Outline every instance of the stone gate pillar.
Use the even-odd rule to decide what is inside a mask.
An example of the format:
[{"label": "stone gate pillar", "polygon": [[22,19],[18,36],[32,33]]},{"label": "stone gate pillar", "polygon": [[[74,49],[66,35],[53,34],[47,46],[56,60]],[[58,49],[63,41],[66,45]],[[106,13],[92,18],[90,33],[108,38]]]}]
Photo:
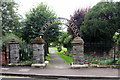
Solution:
[{"label": "stone gate pillar", "polygon": [[9,52],[10,56],[10,63],[14,63],[12,64],[17,63],[18,63],[19,59],[19,43],[14,39],[13,39],[9,42],[10,54]]},{"label": "stone gate pillar", "polygon": [[84,57],[84,42],[82,38],[80,37],[75,37],[77,38],[73,38],[75,39],[71,42],[73,46],[73,65],[76,64],[83,64],[82,60]]},{"label": "stone gate pillar", "polygon": [[44,56],[44,52],[45,54],[44,46],[45,42],[42,38],[36,37],[38,38],[34,38],[36,39],[32,41],[33,53],[33,62],[32,66],[36,67],[34,66],[40,66],[38,67],[45,66],[41,64],[44,64],[44,59],[45,61]]}]

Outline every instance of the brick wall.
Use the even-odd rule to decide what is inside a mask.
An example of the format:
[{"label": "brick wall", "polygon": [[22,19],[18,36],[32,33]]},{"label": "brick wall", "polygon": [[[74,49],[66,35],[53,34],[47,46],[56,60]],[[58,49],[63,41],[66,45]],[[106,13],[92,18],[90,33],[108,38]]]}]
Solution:
[{"label": "brick wall", "polygon": [[4,52],[0,52],[0,65],[5,65],[9,63],[9,54]]}]

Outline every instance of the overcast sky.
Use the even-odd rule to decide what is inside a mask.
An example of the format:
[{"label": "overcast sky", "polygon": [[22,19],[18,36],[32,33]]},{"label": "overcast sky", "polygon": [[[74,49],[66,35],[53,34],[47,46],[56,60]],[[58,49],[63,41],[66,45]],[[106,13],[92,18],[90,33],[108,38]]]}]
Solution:
[{"label": "overcast sky", "polygon": [[[70,19],[69,18],[71,17],[69,16],[73,14],[75,10],[82,8],[86,8],[94,6],[96,4],[102,0],[15,0],[19,5],[18,11],[24,18],[24,14],[30,10],[31,9],[38,5],[39,3],[43,2],[47,4],[57,15],[58,17],[62,17]],[[112,0],[115,1],[120,1],[120,0]]]}]

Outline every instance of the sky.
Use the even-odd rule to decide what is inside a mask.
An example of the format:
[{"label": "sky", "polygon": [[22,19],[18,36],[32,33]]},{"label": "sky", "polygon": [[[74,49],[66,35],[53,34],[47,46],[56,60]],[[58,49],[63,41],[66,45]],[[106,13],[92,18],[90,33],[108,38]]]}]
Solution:
[{"label": "sky", "polygon": [[[21,14],[24,18],[25,16],[23,15],[31,9],[35,7],[42,2],[46,3],[57,15],[58,17],[62,17],[70,19],[70,15],[72,15],[73,14],[75,10],[82,8],[87,8],[92,7],[96,4],[102,0],[15,0],[19,5],[18,10],[19,14]],[[115,1],[120,1],[120,0],[112,0]]]},{"label": "sky", "polygon": [[[87,8],[92,7],[96,4],[102,0],[15,0],[19,5],[18,9],[18,13],[22,15],[23,17],[24,18],[25,18],[24,14],[26,13],[31,9],[35,7],[42,2],[43,2],[49,6],[50,8],[51,9],[56,13],[58,17],[63,17],[69,19],[70,19],[70,15],[72,15],[73,14],[75,10],[82,8]],[[112,0],[115,1],[120,1],[120,0]]]},{"label": "sky", "polygon": [[[50,8],[51,9],[56,13],[58,17],[62,17],[65,18],[70,19],[70,15],[74,15],[72,14],[76,11],[75,10],[79,9],[90,8],[97,4],[97,3],[101,1],[102,0],[15,0],[15,2],[17,2],[19,6],[18,9],[18,13],[24,17],[22,18],[25,18],[25,14],[28,12],[29,12],[30,9],[37,7],[37,5],[41,3],[42,2],[43,2],[49,6]],[[114,1],[120,1],[120,0],[111,0]],[[65,30],[66,32],[66,29],[64,25]]]}]

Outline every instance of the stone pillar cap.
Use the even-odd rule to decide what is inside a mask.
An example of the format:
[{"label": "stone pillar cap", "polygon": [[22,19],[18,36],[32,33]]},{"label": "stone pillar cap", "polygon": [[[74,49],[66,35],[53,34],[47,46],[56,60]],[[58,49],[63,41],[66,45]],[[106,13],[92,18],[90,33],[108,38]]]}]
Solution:
[{"label": "stone pillar cap", "polygon": [[75,37],[71,43],[74,44],[84,44],[84,42],[82,38],[80,37]]},{"label": "stone pillar cap", "polygon": [[11,39],[9,43],[10,44],[19,44],[15,39]]},{"label": "stone pillar cap", "polygon": [[30,43],[35,44],[45,44],[46,42],[42,39],[43,38],[37,37]]}]

